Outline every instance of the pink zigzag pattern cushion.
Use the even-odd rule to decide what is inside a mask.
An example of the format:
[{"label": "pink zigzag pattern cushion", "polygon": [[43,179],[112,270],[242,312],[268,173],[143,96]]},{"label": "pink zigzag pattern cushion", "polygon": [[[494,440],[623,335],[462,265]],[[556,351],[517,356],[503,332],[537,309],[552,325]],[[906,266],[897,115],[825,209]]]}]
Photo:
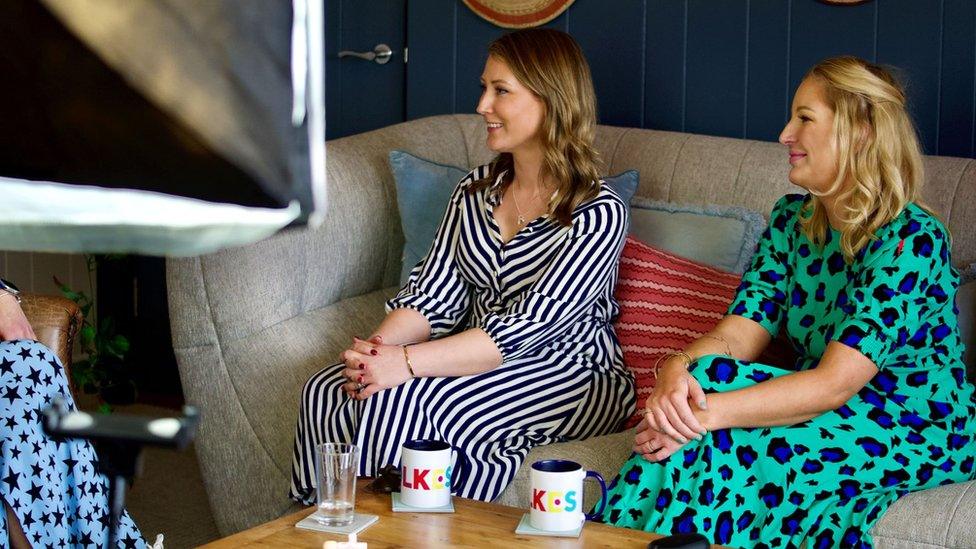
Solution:
[{"label": "pink zigzag pattern cushion", "polygon": [[677,256],[649,246],[628,235],[619,262],[619,271],[615,294],[622,311],[613,326],[623,349],[624,361],[635,377],[637,393],[637,407],[627,426],[637,425],[641,417],[639,413],[655,384],[653,369],[655,362],[666,353],[679,351],[716,325],[724,316],[740,281],[740,276]]}]

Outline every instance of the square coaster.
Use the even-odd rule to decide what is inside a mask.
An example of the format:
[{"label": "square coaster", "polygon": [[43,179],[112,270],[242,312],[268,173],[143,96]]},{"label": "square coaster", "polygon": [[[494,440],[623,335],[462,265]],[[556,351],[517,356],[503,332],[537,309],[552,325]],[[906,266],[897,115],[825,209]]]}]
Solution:
[{"label": "square coaster", "polygon": [[560,531],[546,531],[537,529],[530,525],[530,513],[524,513],[515,531],[516,534],[532,535],[537,536],[563,537],[578,538],[583,530],[583,524],[574,530]]},{"label": "square coaster", "polygon": [[392,494],[392,510],[395,512],[406,512],[429,513],[454,513],[455,511],[453,504],[453,500],[443,507],[429,508],[424,508],[409,506],[403,503],[400,499],[400,493],[394,492]]},{"label": "square coaster", "polygon": [[353,521],[349,524],[344,526],[330,526],[319,523],[313,516],[314,512],[294,525],[299,528],[316,531],[347,535],[360,532],[377,521],[379,517],[376,515],[355,513]]}]

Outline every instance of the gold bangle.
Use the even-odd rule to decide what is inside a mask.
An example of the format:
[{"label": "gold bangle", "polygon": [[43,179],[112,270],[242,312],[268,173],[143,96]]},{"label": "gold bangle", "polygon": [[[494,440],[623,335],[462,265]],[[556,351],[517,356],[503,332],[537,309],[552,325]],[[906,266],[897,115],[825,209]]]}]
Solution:
[{"label": "gold bangle", "polygon": [[413,378],[417,377],[414,372],[409,356],[407,346],[403,345],[402,347],[405,359],[409,374]]},{"label": "gold bangle", "polygon": [[655,380],[657,379],[661,363],[666,360],[673,357],[684,357],[687,361],[686,367],[692,363],[694,359],[690,355],[683,351],[679,351],[666,354],[661,357],[656,361],[653,369]]},{"label": "gold bangle", "polygon": [[700,338],[707,338],[719,341],[725,345],[726,349],[726,356],[733,357],[730,347],[729,343],[725,339],[721,337],[708,334],[703,334]]}]

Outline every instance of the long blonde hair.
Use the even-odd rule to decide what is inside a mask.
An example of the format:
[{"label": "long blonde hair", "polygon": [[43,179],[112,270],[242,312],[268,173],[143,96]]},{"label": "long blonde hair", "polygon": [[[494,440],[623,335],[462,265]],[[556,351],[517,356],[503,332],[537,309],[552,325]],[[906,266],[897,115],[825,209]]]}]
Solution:
[{"label": "long blonde hair", "polygon": [[[833,129],[838,151],[838,174],[830,188],[822,192],[811,192],[812,198],[805,208],[801,223],[805,234],[814,242],[824,243],[829,224],[821,196],[836,196],[836,203],[844,206],[838,215],[842,222],[841,250],[848,262],[874,238],[875,231],[898,216],[910,202],[919,202],[923,177],[921,150],[916,131],[906,107],[906,96],[903,88],[887,69],[853,56],[840,56],[821,61],[808,72],[804,79],[814,78],[823,84],[826,104],[835,112]],[[843,188],[848,179],[852,184]]]},{"label": "long blonde hair", "polygon": [[[544,102],[545,112],[541,135],[544,152],[542,172],[556,182],[557,189],[548,207],[548,213],[565,226],[572,224],[572,213],[578,205],[596,196],[600,190],[599,183],[598,155],[593,146],[596,129],[596,100],[589,66],[579,46],[571,36],[563,32],[550,29],[533,28],[511,32],[494,41],[488,48],[488,54],[505,63],[519,82]],[[503,173],[502,190],[510,184],[514,176],[514,161],[511,153],[501,153],[492,162],[488,176],[471,187],[473,192],[493,185],[498,176]]]}]

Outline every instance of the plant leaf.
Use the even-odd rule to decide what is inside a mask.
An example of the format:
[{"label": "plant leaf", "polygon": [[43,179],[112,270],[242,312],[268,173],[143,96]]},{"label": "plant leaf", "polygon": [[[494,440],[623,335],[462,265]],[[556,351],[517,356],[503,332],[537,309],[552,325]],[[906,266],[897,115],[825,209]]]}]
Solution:
[{"label": "plant leaf", "polygon": [[[115,335],[108,344],[108,348],[118,354],[123,355],[129,350],[130,344],[128,340],[125,336],[121,335]],[[118,358],[123,358],[122,355]]]},{"label": "plant leaf", "polygon": [[61,292],[64,297],[78,303],[82,298],[81,294],[73,291],[66,287],[62,287]]},{"label": "plant leaf", "polygon": [[86,325],[81,328],[79,334],[80,338],[80,342],[83,348],[91,346],[94,341],[96,334],[94,327],[90,325]]}]

